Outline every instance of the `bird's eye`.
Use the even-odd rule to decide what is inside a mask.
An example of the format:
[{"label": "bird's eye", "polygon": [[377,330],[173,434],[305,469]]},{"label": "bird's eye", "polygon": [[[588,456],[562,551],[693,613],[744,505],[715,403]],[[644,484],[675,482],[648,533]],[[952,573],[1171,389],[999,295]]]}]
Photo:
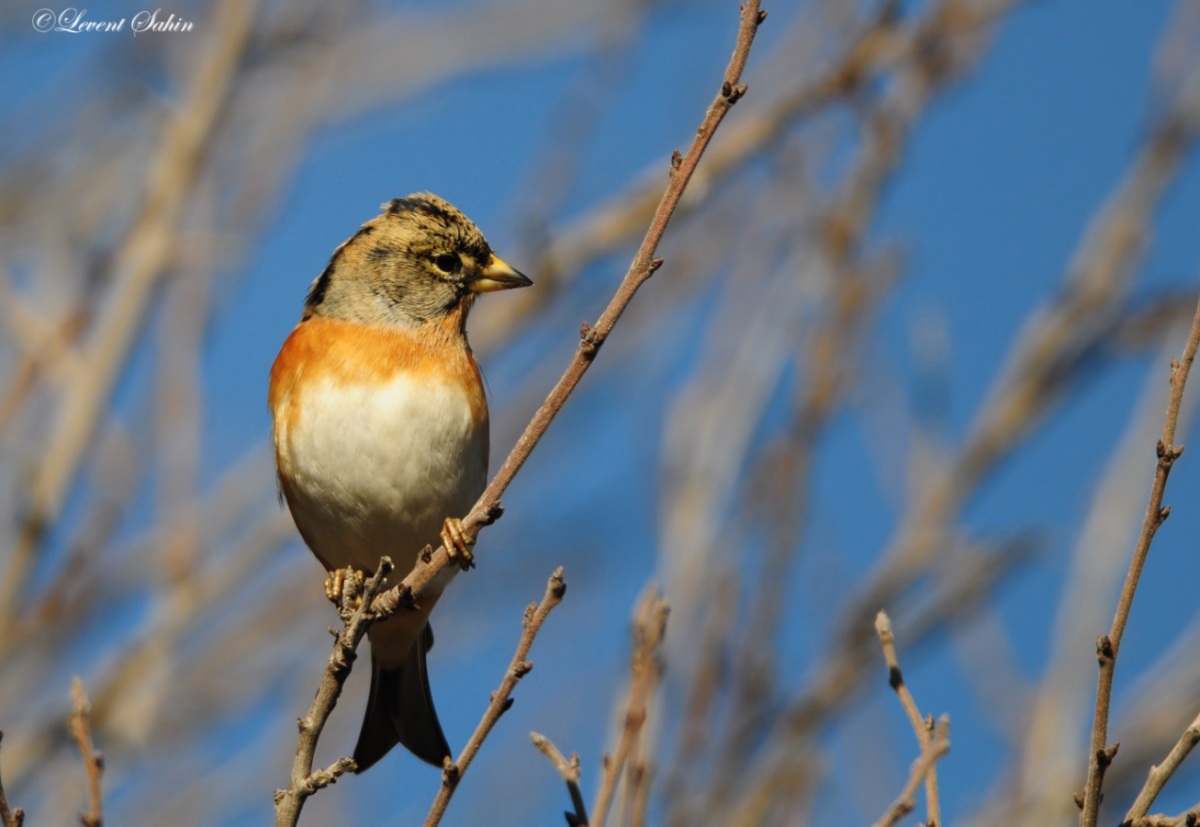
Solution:
[{"label": "bird's eye", "polygon": [[443,272],[449,274],[456,274],[461,268],[461,260],[458,255],[450,253],[444,253],[434,257],[434,263],[437,268]]}]

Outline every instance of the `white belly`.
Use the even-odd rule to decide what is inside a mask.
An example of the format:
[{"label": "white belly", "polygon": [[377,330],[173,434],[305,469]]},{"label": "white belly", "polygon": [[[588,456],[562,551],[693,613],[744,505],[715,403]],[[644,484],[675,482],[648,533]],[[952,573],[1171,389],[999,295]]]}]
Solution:
[{"label": "white belly", "polygon": [[281,465],[289,468],[288,502],[299,529],[317,557],[330,569],[352,565],[370,571],[384,554],[390,556],[401,574],[408,570],[425,544],[437,545],[444,518],[464,516],[482,491],[486,481],[487,422],[474,422],[466,393],[400,374],[383,386],[347,385],[330,380],[304,389],[301,414],[276,436]]}]

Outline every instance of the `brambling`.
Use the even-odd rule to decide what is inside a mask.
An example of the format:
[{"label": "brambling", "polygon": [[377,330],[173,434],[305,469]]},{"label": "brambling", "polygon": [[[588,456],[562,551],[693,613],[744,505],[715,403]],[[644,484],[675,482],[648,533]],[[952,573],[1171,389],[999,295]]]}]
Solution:
[{"label": "brambling", "polygon": [[[330,573],[349,566],[370,573],[384,554],[393,558],[400,576],[410,571],[422,547],[447,542],[469,561],[457,518],[469,510],[486,485],[489,436],[488,410],[481,374],[466,337],[465,320],[478,293],[528,286],[533,282],[496,256],[477,227],[450,203],[428,193],[393,200],[335,251],[328,265],[309,290],[301,321],[287,338],[271,370],[269,396],[279,483],[301,537]],[[369,627],[372,679],[367,709],[354,754],[358,773],[367,770],[399,742],[422,760],[440,767],[450,752],[435,711],[426,668],[426,654],[433,642],[428,616],[457,568],[442,571],[414,610],[401,612]]]}]

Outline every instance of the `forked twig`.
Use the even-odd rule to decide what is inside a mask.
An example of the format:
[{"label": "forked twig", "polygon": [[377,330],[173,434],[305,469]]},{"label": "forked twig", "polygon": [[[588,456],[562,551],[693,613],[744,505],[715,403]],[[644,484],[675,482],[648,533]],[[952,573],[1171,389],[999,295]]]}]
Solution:
[{"label": "forked twig", "polygon": [[[719,88],[686,154],[673,153],[668,182],[645,235],[617,291],[594,325],[583,324],[579,345],[565,371],[536,412],[493,479],[462,522],[462,536],[467,543],[474,542],[482,528],[498,520],[503,511],[500,499],[582,378],[637,291],[663,263],[654,253],[711,139],[729,110],[748,90],[740,81],[758,28],[767,17],[758,0],[748,0],[741,8],[737,43]],[[450,551],[444,544],[431,553],[420,554],[414,568],[400,583],[369,600],[371,610],[364,612],[363,626],[351,634],[350,621],[340,636],[308,716],[301,720],[301,733],[289,789],[276,792],[276,825],[294,825],[310,790],[305,780],[310,777],[313,746],[340,692],[354,650],[370,622],[390,616],[421,595],[435,577],[451,563]],[[334,659],[341,659],[346,664],[335,668]]]},{"label": "forked twig", "polygon": [[551,761],[566,783],[574,811],[564,813],[568,827],[586,827],[589,823],[586,807],[580,787],[581,773],[580,761],[577,754],[573,754],[569,759],[565,758],[548,737],[531,731],[530,738],[534,746]]},{"label": "forked twig", "polygon": [[456,760],[452,762],[448,760],[443,770],[442,784],[425,822],[426,827],[435,827],[441,820],[456,788],[487,736],[500,718],[514,704],[511,694],[517,684],[534,666],[527,658],[536,636],[549,614],[562,601],[567,585],[563,577],[563,569],[560,565],[552,574],[540,604],[529,604],[525,613],[521,638],[499,689],[493,693],[484,715]]},{"label": "forked twig", "polygon": [[937,761],[949,751],[950,745],[948,733],[949,729],[949,718],[943,715],[935,725],[932,738],[923,748],[917,760],[913,763],[907,783],[882,817],[874,823],[873,827],[891,827],[915,808],[914,798],[917,790],[933,769]]},{"label": "forked twig", "polygon": [[[933,736],[931,731],[933,727],[932,715],[927,718],[923,717],[904,679],[899,663],[890,618],[885,611],[880,610],[876,616],[875,627],[889,672],[889,684],[896,693],[911,723],[919,745],[923,752],[929,749]],[[941,827],[941,821],[936,765],[931,764],[925,777],[926,805],[928,810],[927,827]]]},{"label": "forked twig", "polygon": [[[343,615],[344,627],[340,633],[335,633],[334,645],[316,694],[307,714],[297,720],[299,736],[288,788],[275,791],[276,827],[292,827],[297,824],[305,800],[318,790],[335,782],[341,775],[355,767],[352,759],[342,758],[323,770],[312,771],[317,741],[345,683],[356,655],[355,650],[373,618],[371,605],[392,569],[390,558],[383,557],[374,574],[361,583],[361,592],[351,585],[357,582],[351,569],[339,601],[339,612]],[[359,604],[351,611],[347,608],[355,603]]]}]

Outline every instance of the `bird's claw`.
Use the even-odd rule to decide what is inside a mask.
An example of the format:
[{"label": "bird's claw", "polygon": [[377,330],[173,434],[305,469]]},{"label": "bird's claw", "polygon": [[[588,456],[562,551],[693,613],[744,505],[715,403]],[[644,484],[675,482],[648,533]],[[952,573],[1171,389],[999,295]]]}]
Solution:
[{"label": "bird's claw", "polygon": [[446,518],[441,533],[441,541],[447,550],[451,560],[457,562],[461,569],[465,571],[474,567],[474,560],[471,547],[474,543],[468,542],[461,518]]},{"label": "bird's claw", "polygon": [[363,586],[365,581],[364,572],[350,567],[330,571],[324,580],[325,596],[336,606],[354,611],[361,605]]}]

